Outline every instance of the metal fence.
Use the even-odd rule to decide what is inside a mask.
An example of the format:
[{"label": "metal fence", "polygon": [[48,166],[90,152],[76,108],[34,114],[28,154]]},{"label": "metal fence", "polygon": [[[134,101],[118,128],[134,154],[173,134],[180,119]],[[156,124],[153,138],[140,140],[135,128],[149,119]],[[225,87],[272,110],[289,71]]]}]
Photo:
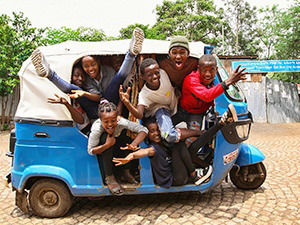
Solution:
[{"label": "metal fence", "polygon": [[20,96],[20,89],[18,85],[14,90],[13,94],[11,94],[5,97],[1,97],[0,95],[0,117],[2,117],[2,104],[4,104],[7,100],[6,109],[4,113],[4,117],[6,118],[10,118],[12,120],[15,114],[19,100]]},{"label": "metal fence", "polygon": [[300,103],[298,94],[297,85],[292,83],[284,82],[263,77],[262,82],[244,82],[240,83],[240,87],[241,87],[247,99],[249,111],[253,114],[254,121],[257,122],[280,123],[296,122],[300,122]]}]

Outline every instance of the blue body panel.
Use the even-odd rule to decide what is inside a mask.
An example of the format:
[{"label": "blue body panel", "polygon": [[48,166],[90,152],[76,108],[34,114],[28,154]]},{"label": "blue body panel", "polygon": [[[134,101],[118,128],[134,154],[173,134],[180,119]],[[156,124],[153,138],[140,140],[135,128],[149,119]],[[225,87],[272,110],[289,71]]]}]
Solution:
[{"label": "blue body panel", "polygon": [[[13,186],[19,190],[24,188],[24,183],[28,178],[37,176],[54,177],[64,181],[70,188],[70,189],[74,195],[78,186],[87,186],[87,188],[102,188],[102,180],[99,169],[98,162],[95,156],[90,156],[87,152],[87,137],[80,132],[79,132],[77,128],[71,127],[44,126],[29,124],[22,124],[16,123],[16,137],[17,141],[15,146],[15,150],[12,174],[12,180]],[[38,132],[43,132],[48,134],[50,138],[38,138],[33,135]]]},{"label": "blue body panel", "polygon": [[240,148],[240,152],[238,158],[236,162],[237,165],[242,166],[256,164],[263,161],[265,158],[264,154],[258,149],[256,147],[249,144],[246,144],[242,143]]},{"label": "blue body panel", "polygon": [[240,144],[231,144],[226,141],[223,136],[221,131],[218,131],[217,135],[216,136],[216,148],[214,153],[213,170],[212,178],[211,179],[212,183],[210,187],[210,189],[212,189],[222,183],[223,180],[227,175],[231,169],[236,160],[236,156],[228,163],[225,162],[224,157],[229,154],[239,150]]}]

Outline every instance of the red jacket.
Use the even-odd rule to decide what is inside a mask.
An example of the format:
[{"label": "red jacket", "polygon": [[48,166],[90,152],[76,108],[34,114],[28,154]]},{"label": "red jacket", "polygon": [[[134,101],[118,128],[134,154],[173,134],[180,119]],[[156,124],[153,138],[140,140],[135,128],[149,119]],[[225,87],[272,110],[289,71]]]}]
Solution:
[{"label": "red jacket", "polygon": [[213,86],[213,84],[207,87],[201,84],[200,81],[200,75],[198,71],[197,71],[190,73],[184,80],[182,88],[182,96],[180,100],[180,105],[183,109],[192,114],[200,114],[208,110],[210,106],[211,106],[215,103],[212,101],[224,92],[224,90],[221,84],[216,85],[218,86]]}]

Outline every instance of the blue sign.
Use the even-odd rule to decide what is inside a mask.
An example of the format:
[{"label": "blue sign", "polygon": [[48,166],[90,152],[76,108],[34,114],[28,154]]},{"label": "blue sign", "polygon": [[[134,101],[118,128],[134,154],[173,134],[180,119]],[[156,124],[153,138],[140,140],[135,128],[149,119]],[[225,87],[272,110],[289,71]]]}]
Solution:
[{"label": "blue sign", "polygon": [[232,62],[232,69],[235,70],[240,64],[242,68],[246,68],[246,72],[251,73],[257,73],[278,72],[300,72],[300,60],[266,60],[262,61],[250,61],[244,62],[246,61],[240,62]]}]

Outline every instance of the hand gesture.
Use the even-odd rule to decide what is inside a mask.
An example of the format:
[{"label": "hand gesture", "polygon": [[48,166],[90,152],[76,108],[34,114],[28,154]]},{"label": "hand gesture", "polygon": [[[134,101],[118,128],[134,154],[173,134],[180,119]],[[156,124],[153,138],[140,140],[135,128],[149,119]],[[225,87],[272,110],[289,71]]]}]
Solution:
[{"label": "hand gesture", "polygon": [[120,98],[120,99],[125,105],[125,103],[129,103],[129,102],[131,87],[128,87],[126,92],[123,91],[123,88],[121,84],[120,86],[119,92]]},{"label": "hand gesture", "polygon": [[68,94],[69,97],[74,99],[79,98],[84,96],[86,92],[82,90],[72,90],[72,92],[71,90],[72,94]]},{"label": "hand gesture", "polygon": [[132,160],[133,160],[133,157],[130,153],[127,157],[123,158],[113,158],[113,160],[112,160],[115,164],[116,166],[120,166],[126,164]]},{"label": "hand gesture", "polygon": [[131,145],[133,144],[126,144],[126,146],[124,147],[120,147],[121,150],[127,150],[136,151],[140,149],[140,147],[136,146]]},{"label": "hand gesture", "polygon": [[108,134],[106,140],[106,144],[110,147],[114,145],[115,145],[116,141],[116,138],[112,135]]},{"label": "hand gesture", "polygon": [[61,104],[66,105],[68,102],[65,98],[61,97],[56,94],[54,94],[56,98],[57,99],[51,98],[47,98],[47,102],[49,103],[56,104]]},{"label": "hand gesture", "polygon": [[239,70],[241,66],[240,64],[229,76],[229,77],[226,81],[226,85],[229,86],[230,84],[234,84],[239,81],[242,80],[246,80],[246,79],[245,75],[249,73],[247,72],[242,72],[246,70],[246,68],[243,68],[240,72]]}]

